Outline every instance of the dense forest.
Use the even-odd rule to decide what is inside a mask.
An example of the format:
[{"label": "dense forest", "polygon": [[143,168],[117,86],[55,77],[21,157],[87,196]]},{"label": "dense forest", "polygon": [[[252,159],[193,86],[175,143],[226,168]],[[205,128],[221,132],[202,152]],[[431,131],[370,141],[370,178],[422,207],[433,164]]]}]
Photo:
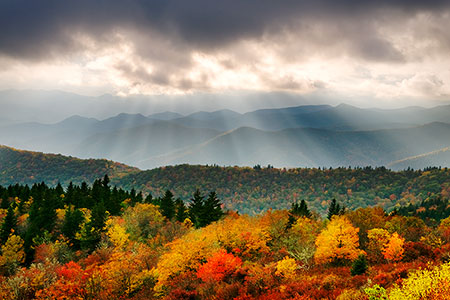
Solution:
[{"label": "dense forest", "polygon": [[440,198],[447,201],[450,194],[450,168],[430,168],[423,170],[392,171],[383,167],[347,168],[308,168],[278,169],[270,166],[238,167],[230,167],[187,165],[170,166],[144,171],[106,160],[83,160],[70,157],[17,150],[6,147],[0,147],[0,184],[9,185],[18,182],[31,185],[43,181],[54,187],[59,181],[64,188],[71,182],[79,184],[84,181],[91,184],[96,179],[108,174],[113,184],[126,190],[136,189],[142,191],[145,196],[149,194],[158,197],[162,197],[166,190],[170,190],[184,201],[188,200],[197,189],[204,191],[215,191],[227,209],[253,215],[272,209],[288,209],[294,201],[306,200],[310,207],[321,214],[325,214],[328,207],[334,198],[351,210],[367,206],[380,206],[389,212],[401,206],[419,205],[424,201]]},{"label": "dense forest", "polygon": [[409,204],[417,204],[425,200],[436,197],[442,197],[448,200],[450,193],[450,169],[444,168],[431,168],[423,170],[408,170],[395,172],[383,167],[375,168],[325,168],[321,169],[311,168],[281,169],[256,166],[254,168],[180,165],[159,168],[128,175],[113,181],[117,184],[127,189],[134,188],[160,196],[166,189],[172,190],[180,197],[186,201],[197,188],[204,190],[215,190],[228,209],[234,210],[253,215],[271,209],[287,209],[294,201],[306,200],[313,209],[324,214],[332,199],[336,199],[350,209],[369,206],[380,206],[389,211],[397,207]]},{"label": "dense forest", "polygon": [[55,154],[45,154],[40,152],[36,152],[20,150],[0,145],[0,185],[7,185],[14,184],[18,182],[31,185],[35,183],[39,183],[44,181],[47,185],[55,186],[59,183],[65,187],[71,182],[80,184],[84,181],[91,183],[96,179],[101,177],[106,174],[111,178],[120,177],[138,171],[138,169],[108,160],[98,159],[83,159]]},{"label": "dense forest", "polygon": [[[41,182],[32,186],[14,185],[0,188],[0,299],[278,299],[450,299],[450,217],[433,208],[449,207],[449,202],[442,197],[422,201],[416,206],[402,207],[388,214],[381,206],[350,209],[340,200],[331,200],[323,217],[311,207],[309,199],[291,201],[289,209],[268,211],[252,216],[225,210],[218,195],[212,190],[204,189],[194,191],[187,201],[182,201],[174,190],[166,190],[157,197],[111,186],[110,180],[107,175],[91,184],[69,184],[67,188],[57,185],[53,187]],[[281,172],[273,169],[262,170],[256,169],[251,172]],[[341,172],[354,172],[343,168]]]}]

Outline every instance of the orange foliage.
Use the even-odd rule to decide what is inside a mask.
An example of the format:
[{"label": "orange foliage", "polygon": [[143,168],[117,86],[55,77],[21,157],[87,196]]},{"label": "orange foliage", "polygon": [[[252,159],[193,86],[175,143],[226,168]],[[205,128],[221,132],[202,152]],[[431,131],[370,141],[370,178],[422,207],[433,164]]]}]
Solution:
[{"label": "orange foliage", "polygon": [[232,275],[242,264],[242,260],[232,254],[227,253],[225,250],[221,249],[211,257],[207,261],[207,262],[200,267],[197,272],[197,277],[201,279],[205,282],[216,281],[222,281],[228,276]]},{"label": "orange foliage", "polygon": [[396,233],[393,233],[385,247],[383,251],[383,254],[385,258],[389,261],[399,261],[402,259],[404,250],[403,246],[404,244],[404,239],[401,237],[395,232]]}]

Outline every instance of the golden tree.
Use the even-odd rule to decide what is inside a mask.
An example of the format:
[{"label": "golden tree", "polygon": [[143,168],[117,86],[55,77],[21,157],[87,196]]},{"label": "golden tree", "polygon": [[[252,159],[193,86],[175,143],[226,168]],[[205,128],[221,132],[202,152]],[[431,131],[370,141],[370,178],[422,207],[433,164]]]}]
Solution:
[{"label": "golden tree", "polygon": [[344,216],[334,216],[326,227],[319,235],[316,240],[316,252],[314,258],[316,262],[320,264],[327,263],[334,263],[338,264],[356,259],[360,253],[364,252],[357,248],[359,247],[358,228],[353,227],[350,221]]},{"label": "golden tree", "polygon": [[383,250],[383,254],[386,260],[391,261],[398,261],[402,259],[404,250],[403,246],[404,242],[404,239],[398,235],[398,233],[394,232],[396,233],[393,233]]}]

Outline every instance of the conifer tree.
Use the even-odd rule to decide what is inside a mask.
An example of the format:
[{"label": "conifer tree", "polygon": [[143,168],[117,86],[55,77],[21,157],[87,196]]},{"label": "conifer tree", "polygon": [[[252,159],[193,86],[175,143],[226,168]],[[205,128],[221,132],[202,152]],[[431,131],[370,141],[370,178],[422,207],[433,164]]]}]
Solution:
[{"label": "conifer tree", "polygon": [[161,199],[160,208],[161,214],[170,220],[175,216],[175,205],[172,192],[170,190],[166,190],[165,194]]},{"label": "conifer tree", "polygon": [[345,212],[345,207],[343,206],[341,207],[339,203],[337,203],[336,199],[332,199],[330,206],[328,210],[327,218],[330,220],[331,220],[332,216],[337,215],[343,215]]},{"label": "conifer tree", "polygon": [[198,189],[197,189],[191,199],[191,203],[189,205],[189,216],[192,222],[196,228],[202,227],[201,226],[201,216],[203,212],[204,204],[204,195],[203,197]]},{"label": "conifer tree", "polygon": [[207,199],[204,201],[204,205],[202,211],[201,217],[200,224],[202,227],[207,225],[213,222],[217,221],[223,216],[223,212],[221,208],[221,203],[220,201],[217,197],[216,193],[214,191],[209,194]]},{"label": "conifer tree", "polygon": [[11,203],[9,207],[6,215],[0,229],[0,243],[3,244],[8,240],[9,235],[10,235],[12,230],[16,231],[17,223],[17,217],[16,217],[14,212],[13,203]]},{"label": "conifer tree", "polygon": [[76,233],[80,230],[80,226],[83,221],[83,213],[78,209],[77,208],[73,209],[69,207],[66,211],[63,225],[61,230],[62,234],[72,241],[73,243]]},{"label": "conifer tree", "polygon": [[182,222],[188,217],[187,213],[187,209],[183,201],[179,198],[178,197],[175,201],[175,208],[176,212],[175,217],[176,221],[181,222]]}]

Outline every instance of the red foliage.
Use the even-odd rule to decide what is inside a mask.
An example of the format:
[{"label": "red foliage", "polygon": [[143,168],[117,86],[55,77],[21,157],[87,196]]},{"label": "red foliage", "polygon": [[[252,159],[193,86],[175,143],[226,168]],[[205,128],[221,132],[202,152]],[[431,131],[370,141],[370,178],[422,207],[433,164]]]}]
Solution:
[{"label": "red foliage", "polygon": [[404,245],[404,251],[403,260],[409,262],[420,258],[421,259],[429,260],[432,259],[434,260],[436,258],[436,254],[434,252],[432,247],[423,243],[419,242],[406,242]]},{"label": "red foliage", "polygon": [[197,277],[201,279],[205,282],[217,281],[222,281],[228,276],[232,275],[242,264],[242,260],[232,254],[227,253],[225,250],[221,250],[208,259],[208,261],[199,268],[197,272]]}]

